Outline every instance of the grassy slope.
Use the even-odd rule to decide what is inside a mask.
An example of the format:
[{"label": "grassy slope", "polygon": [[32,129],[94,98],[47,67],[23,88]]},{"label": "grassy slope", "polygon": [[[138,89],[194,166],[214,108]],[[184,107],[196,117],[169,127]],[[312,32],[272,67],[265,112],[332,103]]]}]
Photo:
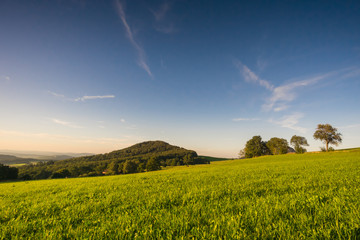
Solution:
[{"label": "grassy slope", "polygon": [[311,239],[326,238],[339,239],[360,237],[360,151],[350,152],[312,153],[301,155],[288,155],[263,157],[252,159],[213,162],[209,165],[185,166],[172,168],[162,171],[118,176],[5,183],[0,184],[0,239],[21,238],[66,239],[80,238],[91,239],[168,239],[177,238],[230,239],[253,238]]}]

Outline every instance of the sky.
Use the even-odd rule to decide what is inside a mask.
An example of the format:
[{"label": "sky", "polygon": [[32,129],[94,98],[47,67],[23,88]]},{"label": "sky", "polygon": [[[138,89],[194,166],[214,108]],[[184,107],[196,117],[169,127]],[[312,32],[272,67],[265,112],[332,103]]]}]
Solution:
[{"label": "sky", "polygon": [[125,0],[94,1],[76,0],[0,0],[0,149],[67,152],[103,153],[124,148],[143,141],[160,140],[195,151],[199,154],[221,157],[237,157],[239,152],[253,136],[260,135],[265,142],[273,137],[286,138],[289,142],[293,135],[304,136],[309,144],[308,151],[317,151],[324,144],[312,137],[318,124],[329,123],[342,134],[343,142],[337,148],[360,147],[360,1],[260,1],[255,1]]}]

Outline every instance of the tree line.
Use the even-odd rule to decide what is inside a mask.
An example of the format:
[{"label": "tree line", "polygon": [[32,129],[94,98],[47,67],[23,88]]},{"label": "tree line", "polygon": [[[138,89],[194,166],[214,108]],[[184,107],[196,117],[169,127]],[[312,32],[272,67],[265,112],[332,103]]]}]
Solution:
[{"label": "tree line", "polygon": [[7,166],[0,163],[0,181],[3,180],[10,180],[17,179],[18,175],[18,169],[14,167]]},{"label": "tree line", "polygon": [[[268,155],[272,155],[285,154],[292,150],[289,145],[287,140],[282,138],[273,137],[268,141],[262,141],[261,136],[254,136],[246,142],[245,148],[240,151],[239,156],[241,158],[251,158],[259,156]],[[333,127],[329,124],[318,124],[315,132],[313,136],[315,140],[320,140],[324,143],[326,147],[320,150],[326,151],[333,150],[333,148],[329,148],[329,144],[336,145],[342,142],[341,134],[336,130],[338,129]],[[306,138],[301,136],[293,135],[289,143],[294,147],[294,152],[298,154],[304,153],[308,150],[303,146],[309,146]]]}]

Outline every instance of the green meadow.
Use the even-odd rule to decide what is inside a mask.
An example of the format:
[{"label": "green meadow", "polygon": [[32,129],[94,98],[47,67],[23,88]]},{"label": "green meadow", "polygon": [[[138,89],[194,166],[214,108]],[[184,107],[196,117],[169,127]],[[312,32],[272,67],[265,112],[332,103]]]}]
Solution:
[{"label": "green meadow", "polygon": [[360,239],[360,149],[348,151],[322,153],[292,154],[262,157],[250,159],[218,161],[203,165],[172,167],[159,171],[135,174],[98,177],[59,179],[0,183],[0,239]]}]

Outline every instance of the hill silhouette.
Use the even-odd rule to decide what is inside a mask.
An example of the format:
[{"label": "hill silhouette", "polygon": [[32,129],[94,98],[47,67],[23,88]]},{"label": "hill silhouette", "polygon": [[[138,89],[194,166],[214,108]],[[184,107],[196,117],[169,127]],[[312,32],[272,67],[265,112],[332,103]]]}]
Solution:
[{"label": "hill silhouette", "polygon": [[166,166],[173,166],[199,164],[209,163],[209,161],[199,157],[195,151],[189,150],[176,146],[174,146],[162,141],[148,141],[133,145],[133,146],[103,154],[99,154],[90,156],[79,157],[63,160],[26,165],[19,168],[19,177],[23,179],[36,179],[53,178],[76,177],[123,174],[140,172],[158,170]]},{"label": "hill silhouette", "polygon": [[38,161],[39,160],[28,158],[21,158],[11,155],[0,154],[0,163],[5,165],[20,164],[29,164],[29,163]]},{"label": "hill silhouette", "polygon": [[73,157],[74,156],[64,155],[44,156],[38,156],[33,158],[31,157],[20,157],[12,155],[6,154],[0,154],[0,163],[6,165],[25,164],[35,163],[40,162],[52,161],[63,160],[68,159]]}]

